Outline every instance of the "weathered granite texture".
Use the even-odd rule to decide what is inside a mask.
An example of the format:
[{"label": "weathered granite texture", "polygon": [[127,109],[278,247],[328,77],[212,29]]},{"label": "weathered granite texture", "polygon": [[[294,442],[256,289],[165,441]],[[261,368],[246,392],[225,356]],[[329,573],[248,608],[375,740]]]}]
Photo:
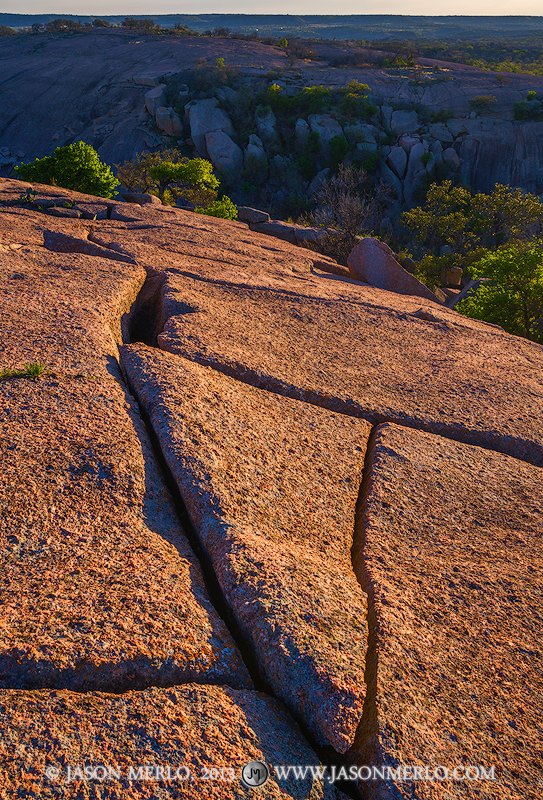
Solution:
[{"label": "weathered granite texture", "polygon": [[275,692],[296,712],[320,744],[331,744],[342,753],[349,748],[362,713],[366,646],[366,599],[354,575],[350,558],[355,512],[370,424],[262,391],[181,358],[133,344],[121,349],[122,363],[135,392],[146,409],[194,525],[216,573],[228,603]]},{"label": "weathered granite texture", "polygon": [[[264,290],[227,287],[201,281],[195,282],[175,276],[175,298],[186,307],[166,321],[164,332],[157,338],[161,348],[226,372],[241,380],[344,413],[364,417],[374,422],[389,420],[492,448],[543,466],[543,434],[540,423],[543,412],[543,349],[535,344],[506,334],[499,328],[477,323],[434,306],[402,311],[368,301],[364,303],[284,295]],[[400,295],[390,295],[396,304]]]},{"label": "weathered granite texture", "polygon": [[[190,685],[116,695],[100,693],[75,694],[68,691],[0,691],[0,723],[2,730],[0,745],[0,797],[75,800],[83,797],[108,798],[112,800],[178,798],[204,800],[240,800],[257,796],[270,800],[336,800],[334,786],[308,776],[305,780],[280,780],[272,773],[268,782],[258,790],[244,786],[240,778],[242,767],[252,761],[262,761],[270,765],[295,763],[314,765],[319,763],[295,724],[276,701],[261,693],[224,687]],[[84,782],[74,768],[88,766],[90,778]],[[214,766],[219,774],[209,772]]]},{"label": "weathered granite texture", "polygon": [[197,561],[184,536],[165,487],[159,475],[146,434],[133,400],[125,395],[118,382],[85,375],[77,377],[54,373],[38,381],[16,379],[0,382],[0,436],[3,451],[0,481],[0,503],[3,513],[0,523],[0,686],[13,688],[64,687],[78,690],[101,689],[119,691],[134,687],[196,681],[245,686],[252,685],[234,642],[209,601]]},{"label": "weathered granite texture", "polygon": [[[364,237],[354,248],[348,258],[348,264],[352,277],[376,287],[401,294],[417,296],[436,302],[436,296],[416,278],[405,270],[397,261],[392,250],[384,243],[372,237]],[[397,149],[404,153],[402,147]]]},{"label": "weathered granite texture", "polygon": [[[541,612],[543,552],[543,470],[507,456],[385,423],[377,428],[370,455],[371,465],[366,477],[363,512],[360,516],[353,552],[356,572],[370,596],[373,656],[368,692],[374,698],[351,755],[360,763],[404,764],[437,767],[495,766],[496,781],[432,782],[411,794],[399,782],[395,787],[401,797],[540,799],[543,756],[540,703],[543,695],[542,655],[543,619]],[[391,797],[387,785],[376,787],[374,797]]]},{"label": "weathered granite texture", "polygon": [[206,594],[199,565],[185,538],[159,473],[136,405],[119,381],[116,342],[121,339],[120,320],[140,290],[146,272],[125,256],[121,262],[73,251],[84,240],[41,226],[42,247],[36,241],[40,215],[20,208],[0,215],[3,367],[20,368],[27,363],[42,362],[47,374],[40,380],[10,379],[0,383],[0,425],[3,453],[0,487],[3,512],[0,528],[2,613],[0,617],[0,685],[11,688],[50,686],[78,689],[104,688],[110,690],[191,680],[252,685],[237,648]]},{"label": "weathered granite texture", "polygon": [[[55,785],[42,781],[44,764],[160,762],[187,758],[194,767],[237,765],[258,756],[271,764],[318,764],[311,743],[329,743],[319,754],[327,765],[428,768],[479,765],[495,769],[496,781],[358,781],[365,800],[535,800],[541,796],[541,698],[542,348],[432,302],[362,285],[307,250],[250,231],[246,226],[150,204],[112,203],[50,187],[36,187],[41,204],[20,204],[21,183],[0,182],[0,301],[3,355],[0,370],[39,361],[46,366],[41,378],[4,377],[0,382],[0,532],[1,797],[193,798],[256,796],[240,782],[184,786],[141,782]],[[262,797],[346,799],[335,787],[273,781],[260,791]],[[189,515],[190,548],[165,485],[176,480]],[[120,345],[133,390],[149,418],[144,423],[118,362]],[[279,696],[304,729],[303,738],[277,702]],[[172,475],[158,466],[164,455]]]}]

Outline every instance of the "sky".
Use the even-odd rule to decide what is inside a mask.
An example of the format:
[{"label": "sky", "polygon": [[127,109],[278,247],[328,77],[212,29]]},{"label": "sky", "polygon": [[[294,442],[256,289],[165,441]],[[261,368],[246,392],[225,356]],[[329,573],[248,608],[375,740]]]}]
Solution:
[{"label": "sky", "polygon": [[455,0],[454,4],[444,0],[344,0],[331,6],[330,0],[200,0],[196,2],[192,0],[24,0],[16,3],[12,0],[0,0],[0,12],[24,14],[46,13],[95,15],[120,14],[196,14],[223,13],[272,14],[395,14],[418,15],[471,15],[480,16],[527,15],[542,16],[542,0],[518,0],[514,5],[508,0]]}]

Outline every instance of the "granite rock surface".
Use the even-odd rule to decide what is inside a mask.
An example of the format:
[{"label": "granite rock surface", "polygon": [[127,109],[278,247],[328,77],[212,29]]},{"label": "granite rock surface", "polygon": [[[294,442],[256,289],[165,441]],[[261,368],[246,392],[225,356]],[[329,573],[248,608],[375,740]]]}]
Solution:
[{"label": "granite rock surface", "polygon": [[253,388],[220,373],[152,348],[133,345],[122,348],[122,362],[132,386],[148,414],[198,535],[212,563],[227,601],[246,638],[252,643],[258,662],[276,693],[298,714],[319,743],[343,752],[350,746],[363,709],[367,603],[354,574],[350,557],[357,500],[370,424]]},{"label": "granite rock surface", "polygon": [[[118,695],[92,692],[79,695],[68,691],[0,691],[0,722],[3,733],[0,745],[0,798],[7,800],[15,797],[75,800],[84,797],[106,797],[112,800],[148,798],[157,799],[240,800],[255,797],[255,789],[244,785],[240,773],[246,764],[256,761],[272,765],[295,763],[318,766],[318,761],[295,724],[276,702],[261,692],[189,684],[165,689],[152,689]],[[305,780],[281,779],[271,770],[270,780],[258,790],[258,796],[271,800],[336,800],[336,791],[330,784],[308,776]]]},{"label": "granite rock surface", "polygon": [[[239,766],[254,757],[272,765],[298,764],[327,765],[425,768],[477,765],[495,769],[495,780],[358,780],[364,800],[535,800],[541,796],[541,652],[542,410],[542,348],[433,302],[364,285],[315,253],[249,230],[246,224],[213,219],[157,205],[110,201],[37,185],[36,204],[19,181],[0,182],[0,300],[3,355],[0,367],[0,590],[1,798],[26,797],[254,797],[239,781]],[[71,763],[180,763],[181,756],[196,768],[235,764],[236,782],[194,785],[109,781],[53,785],[42,777],[46,764],[65,770]],[[280,781],[277,773],[260,792],[260,796],[342,800],[352,786]],[[39,362],[44,371],[32,378],[24,366]]]},{"label": "granite rock surface", "polygon": [[[403,309],[374,303],[369,294],[366,301],[296,296],[255,289],[222,286],[205,282],[192,282],[176,277],[174,298],[183,299],[184,309],[168,318],[158,339],[159,347],[227,373],[244,381],[339,412],[379,422],[389,420],[504,452],[543,466],[543,436],[540,422],[543,411],[543,349],[538,345],[506,334],[497,327],[474,322],[435,306],[407,306]],[[397,305],[399,295],[389,294]]]},{"label": "granite rock surface", "polygon": [[[421,798],[537,798],[541,796],[542,749],[540,703],[543,692],[542,662],[543,617],[541,613],[543,550],[543,470],[505,455],[389,424],[377,426],[370,454],[371,462],[364,489],[364,511],[360,517],[353,551],[355,568],[370,597],[373,659],[368,691],[374,702],[359,730],[355,758],[364,764],[377,759],[393,766],[400,764],[434,768],[494,767],[495,780],[424,783],[413,796],[397,783],[401,796]],[[383,784],[373,796],[388,797],[389,785]]]}]

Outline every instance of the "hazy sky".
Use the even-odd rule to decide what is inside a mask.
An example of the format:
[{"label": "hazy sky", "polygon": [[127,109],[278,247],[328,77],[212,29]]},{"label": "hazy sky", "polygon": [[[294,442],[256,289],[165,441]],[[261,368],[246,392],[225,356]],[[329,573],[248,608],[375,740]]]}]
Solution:
[{"label": "hazy sky", "polygon": [[334,5],[327,0],[201,0],[197,2],[189,0],[105,0],[25,0],[16,4],[11,0],[0,0],[0,11],[12,13],[63,13],[92,15],[123,14],[165,14],[178,13],[193,14],[216,13],[311,14],[395,14],[418,15],[475,15],[479,16],[508,15],[542,15],[542,0],[519,0],[514,5],[508,0],[457,0],[452,4],[443,0],[344,0]]}]

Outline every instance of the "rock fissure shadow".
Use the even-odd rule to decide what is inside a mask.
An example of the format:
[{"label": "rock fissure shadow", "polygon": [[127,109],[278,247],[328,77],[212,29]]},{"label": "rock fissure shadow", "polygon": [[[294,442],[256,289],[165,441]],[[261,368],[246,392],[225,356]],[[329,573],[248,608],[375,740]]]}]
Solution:
[{"label": "rock fissure shadow", "polygon": [[[304,723],[276,694],[263,673],[252,647],[246,640],[224,595],[214,571],[212,563],[200,543],[177,484],[164,456],[157,436],[147,413],[137,398],[137,394],[123,370],[125,383],[128,390],[136,400],[162,476],[174,502],[174,506],[182,528],[199,563],[203,575],[205,587],[213,607],[228,629],[241,654],[242,658],[257,691],[267,694],[288,714],[294,719],[307,743],[323,764],[338,764],[343,757],[331,747],[323,747],[318,744]],[[353,800],[364,800],[352,782],[337,781],[334,786]]]},{"label": "rock fissure shadow", "polygon": [[[383,754],[378,742],[377,680],[378,664],[377,633],[378,623],[375,606],[375,594],[372,581],[366,567],[365,556],[367,522],[366,515],[366,503],[371,484],[371,470],[374,458],[375,440],[379,426],[374,426],[369,437],[365,458],[362,481],[356,507],[355,518],[355,526],[351,553],[353,569],[361,588],[368,596],[368,642],[365,673],[366,692],[361,719],[357,728],[353,745],[344,756],[346,763],[361,766],[381,765],[383,761]],[[371,800],[376,796],[380,797],[377,787],[369,782],[359,781],[360,788],[358,796],[364,800]]]},{"label": "rock fissure shadow", "polygon": [[[319,745],[302,720],[278,698],[265,676],[252,647],[243,635],[235,616],[223,593],[209,557],[200,542],[176,481],[164,455],[158,438],[150,419],[124,369],[121,356],[119,365],[125,389],[129,392],[136,402],[155,456],[161,475],[172,498],[180,524],[200,565],[206,589],[214,609],[226,625],[240,652],[256,690],[264,693],[271,697],[290,715],[294,718],[308,744],[323,764],[330,765],[342,763],[345,758],[332,748]],[[124,343],[143,342],[149,346],[157,347],[157,337],[164,327],[163,300],[164,273],[149,274],[131,311],[122,324]],[[364,800],[353,782],[336,780],[335,787],[353,800]],[[191,309],[187,305],[185,313],[190,313]]]},{"label": "rock fissure shadow", "polygon": [[[288,383],[271,375],[263,374],[236,362],[228,363],[212,357],[196,356],[180,355],[201,365],[210,367],[245,384],[329,410],[339,414],[366,420],[373,425],[388,423],[402,427],[429,433],[448,439],[506,455],[526,463],[543,468],[543,451],[540,445],[520,437],[512,442],[509,436],[492,429],[488,431],[460,427],[448,422],[428,421],[407,416],[380,413],[365,407],[355,399],[339,397]],[[168,350],[173,355],[177,354]]]}]

